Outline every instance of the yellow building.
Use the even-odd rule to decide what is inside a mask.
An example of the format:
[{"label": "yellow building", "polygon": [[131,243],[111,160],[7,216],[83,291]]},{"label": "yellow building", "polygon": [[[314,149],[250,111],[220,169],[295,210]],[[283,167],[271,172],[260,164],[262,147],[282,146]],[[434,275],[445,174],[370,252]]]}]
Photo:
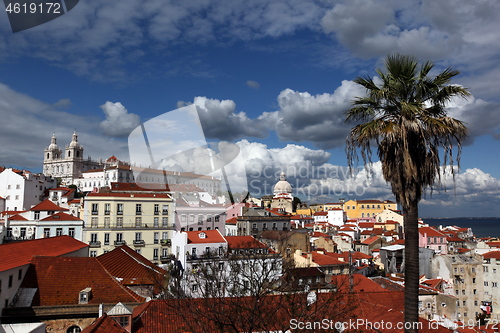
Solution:
[{"label": "yellow building", "polygon": [[385,209],[393,210],[397,210],[397,203],[389,200],[380,201],[382,200],[350,200],[345,202],[343,208],[347,215],[348,219],[374,217],[378,214],[382,213]]},{"label": "yellow building", "polygon": [[111,251],[117,246],[126,244],[151,261],[157,263],[169,256],[174,227],[174,207],[171,195],[156,193],[91,193],[85,199],[83,216],[85,224],[83,234],[83,241],[90,245],[90,256],[96,256]]}]

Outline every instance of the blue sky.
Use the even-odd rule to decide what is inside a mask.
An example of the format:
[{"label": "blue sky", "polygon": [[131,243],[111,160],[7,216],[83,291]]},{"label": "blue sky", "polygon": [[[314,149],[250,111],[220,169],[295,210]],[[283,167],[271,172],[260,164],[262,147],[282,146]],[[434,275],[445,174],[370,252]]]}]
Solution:
[{"label": "blue sky", "polygon": [[[75,128],[87,155],[101,159],[114,155],[128,161],[127,135],[139,124],[180,106],[195,103],[205,121],[205,133],[216,139],[230,140],[239,144],[248,159],[247,172],[262,181],[274,182],[281,170],[285,169],[294,188],[301,188],[307,201],[337,201],[339,197],[391,199],[390,189],[380,176],[380,164],[374,164],[375,174],[368,180],[362,170],[355,179],[345,179],[342,169],[347,165],[344,145],[349,126],[343,123],[343,114],[353,98],[364,92],[351,81],[358,75],[372,75],[388,53],[397,52],[435,61],[437,71],[450,66],[463,72],[454,82],[468,87],[473,95],[472,99],[452,101],[449,109],[451,115],[467,122],[471,134],[463,151],[461,170],[455,181],[445,179],[447,191],[437,190],[421,202],[421,216],[500,216],[500,119],[498,94],[500,42],[497,36],[500,26],[497,20],[500,4],[493,0],[477,2],[462,0],[423,1],[367,0],[209,1],[122,0],[118,1],[82,1],[70,12],[46,24],[12,34],[5,12],[0,19],[1,39],[0,50],[0,164],[40,171],[43,151],[55,131],[60,147],[68,144]],[[297,169],[309,165],[310,177],[298,176]],[[264,177],[262,169],[272,167],[274,177]],[[323,168],[327,175],[314,174],[314,168]],[[359,188],[358,193],[350,194],[349,188]]]}]

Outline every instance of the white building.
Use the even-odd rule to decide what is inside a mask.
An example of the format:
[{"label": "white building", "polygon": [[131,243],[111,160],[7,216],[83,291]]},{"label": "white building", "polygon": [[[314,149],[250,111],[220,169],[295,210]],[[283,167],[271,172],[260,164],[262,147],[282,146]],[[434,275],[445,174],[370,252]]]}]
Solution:
[{"label": "white building", "polygon": [[5,199],[4,210],[13,211],[21,211],[29,209],[43,200],[46,190],[57,187],[57,181],[54,179],[41,174],[34,174],[28,171],[24,171],[8,168],[0,173],[0,196]]},{"label": "white building", "polygon": [[182,281],[184,292],[192,297],[238,296],[251,295],[257,288],[271,287],[274,282],[281,277],[282,269],[282,259],[281,254],[272,251],[268,246],[251,236],[230,236],[224,237],[217,229],[207,231],[176,232],[172,240],[173,253],[183,268]]},{"label": "white building", "polygon": [[68,209],[56,205],[47,199],[30,209],[30,210],[13,215],[6,215],[5,220],[7,231],[6,240],[22,240],[46,238],[56,236],[66,235],[79,240],[83,240],[83,231],[84,221],[77,217],[67,214]]},{"label": "white building", "polygon": [[343,226],[347,219],[347,216],[343,210],[339,208],[333,208],[327,211],[327,219],[328,223],[329,223],[336,226]]}]

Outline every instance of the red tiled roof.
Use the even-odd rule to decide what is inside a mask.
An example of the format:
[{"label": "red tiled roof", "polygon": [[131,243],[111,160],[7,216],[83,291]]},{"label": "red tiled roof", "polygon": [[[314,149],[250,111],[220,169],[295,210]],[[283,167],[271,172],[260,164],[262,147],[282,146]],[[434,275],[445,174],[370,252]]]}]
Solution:
[{"label": "red tiled roof", "polygon": [[108,273],[95,257],[43,257],[37,256],[32,259],[31,264],[21,285],[22,288],[38,288],[30,306],[73,305],[78,304],[79,296],[79,292],[86,288],[91,287],[91,296],[87,304],[115,303],[120,302],[140,302],[145,300],[122,285],[112,276]]},{"label": "red tiled roof", "polygon": [[225,238],[227,242],[229,250],[230,249],[247,249],[264,248],[269,247],[265,244],[259,241],[252,236],[226,236]]},{"label": "red tiled roof", "polygon": [[236,225],[237,223],[237,217],[234,217],[226,220],[226,224]]},{"label": "red tiled roof", "polygon": [[69,214],[61,212],[54,214],[49,216],[45,218],[40,220],[41,221],[81,221],[83,220],[79,218]]},{"label": "red tiled roof", "polygon": [[[358,251],[354,251],[350,253],[353,260],[367,259],[371,259],[372,257],[369,255],[362,253]],[[344,252],[341,254],[345,261],[348,262],[349,260],[349,252]]]},{"label": "red tiled roof", "polygon": [[[352,274],[352,283],[354,292],[384,292],[387,291],[377,283],[366,277],[360,274]],[[350,290],[351,285],[350,276],[348,275],[333,275],[332,278],[331,283],[336,285],[338,290],[346,292]]]},{"label": "red tiled roof", "polygon": [[499,258],[500,260],[500,251],[489,251],[491,252],[484,253],[483,256],[484,259],[491,259],[493,258],[498,260]]},{"label": "red tiled roof", "polygon": [[321,232],[313,232],[311,235],[311,237],[318,237],[331,238],[331,235],[326,234]]},{"label": "red tiled roof", "polygon": [[359,222],[358,225],[359,228],[366,228],[371,229],[373,228],[375,223],[371,222]]},{"label": "red tiled roof", "polygon": [[97,257],[97,259],[106,270],[114,277],[120,280],[123,285],[154,285],[160,281],[162,281],[165,271],[152,263],[140,254],[125,245],[122,245],[107,253],[105,253]]},{"label": "red tiled roof", "polygon": [[107,316],[105,313],[104,315],[95,320],[92,324],[86,327],[81,333],[130,333],[122,327],[118,322],[111,317]]},{"label": "red tiled roof", "polygon": [[492,241],[490,242],[486,242],[487,245],[491,247],[496,247],[494,248],[500,247],[500,241]]},{"label": "red tiled roof", "polygon": [[422,227],[418,229],[419,233],[423,236],[432,237],[447,237],[443,233],[431,227]]},{"label": "red tiled roof", "polygon": [[36,255],[43,256],[57,256],[69,254],[84,248],[88,247],[88,245],[69,236],[59,236],[57,237],[45,238],[12,243],[0,244],[0,271],[4,271],[10,269],[28,264],[31,259]]},{"label": "red tiled roof", "polygon": [[325,211],[318,211],[320,212],[316,212],[312,215],[317,216],[326,216],[329,214]]},{"label": "red tiled roof", "polygon": [[[212,230],[198,231],[187,231],[188,244],[195,243],[195,244],[202,243],[226,243],[226,241],[220,232],[216,229]],[[205,234],[205,238],[200,238],[200,237],[201,232]]]},{"label": "red tiled roof", "polygon": [[[335,258],[324,254],[318,253],[317,251],[313,251],[311,252],[312,256],[312,261],[318,265],[321,266],[344,265],[346,264],[346,263]],[[307,258],[307,254],[303,254],[303,258]]]},{"label": "red tiled roof", "polygon": [[9,218],[9,221],[27,221],[28,219],[18,214],[14,215]]},{"label": "red tiled roof", "polygon": [[68,209],[58,206],[51,201],[47,199],[45,199],[45,200],[31,208],[30,210],[33,211],[68,211]]},{"label": "red tiled roof", "polygon": [[362,242],[361,243],[361,244],[368,245],[369,245],[379,240],[381,238],[378,236],[373,236],[371,237],[370,237],[366,239]]}]

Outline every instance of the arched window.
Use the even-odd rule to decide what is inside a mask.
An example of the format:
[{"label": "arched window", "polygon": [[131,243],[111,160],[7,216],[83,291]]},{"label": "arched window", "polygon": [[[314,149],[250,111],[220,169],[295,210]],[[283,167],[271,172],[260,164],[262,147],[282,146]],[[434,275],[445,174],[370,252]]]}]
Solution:
[{"label": "arched window", "polygon": [[76,325],[73,325],[69,327],[66,331],[66,333],[80,333],[82,331],[80,327]]},{"label": "arched window", "polygon": [[68,151],[68,158],[71,157],[71,151]]}]

